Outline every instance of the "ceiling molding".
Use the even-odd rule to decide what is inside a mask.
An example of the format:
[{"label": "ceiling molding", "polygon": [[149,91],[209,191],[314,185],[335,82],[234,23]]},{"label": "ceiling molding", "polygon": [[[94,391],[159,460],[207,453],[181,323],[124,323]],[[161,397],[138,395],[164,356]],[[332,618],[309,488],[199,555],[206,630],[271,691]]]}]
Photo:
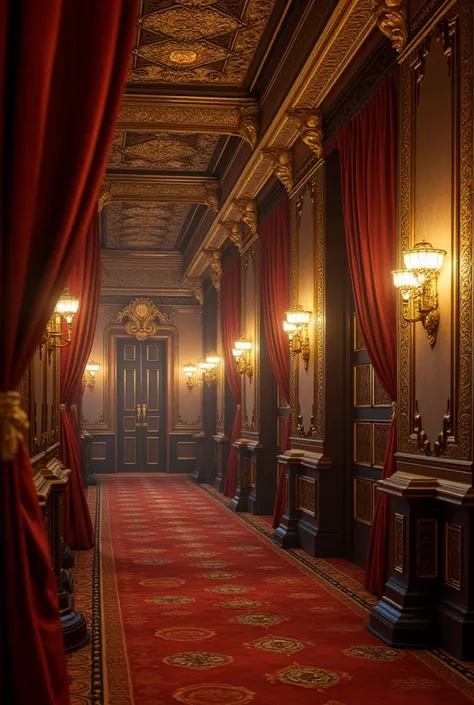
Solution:
[{"label": "ceiling molding", "polygon": [[177,133],[207,133],[239,136],[255,147],[260,125],[260,114],[258,102],[252,98],[196,97],[186,97],[125,94],[120,111],[116,130]]},{"label": "ceiling molding", "polygon": [[143,175],[131,173],[108,173],[106,179],[110,195],[106,203],[117,202],[183,202],[204,204],[214,211],[218,211],[219,183],[218,179],[212,177],[177,175]]},{"label": "ceiling molding", "polygon": [[143,252],[123,251],[117,252],[101,251],[101,295],[126,295],[135,296],[146,292],[146,296],[193,296],[193,288],[191,284],[183,280],[183,255],[179,252]]},{"label": "ceiling molding", "polygon": [[273,173],[274,163],[271,157],[271,150],[290,150],[301,135],[301,123],[292,111],[318,109],[346,70],[365,41],[376,28],[376,19],[373,0],[340,0],[288,95],[248,162],[246,167],[221,208],[219,220],[212,225],[197,251],[188,264],[185,274],[190,277],[203,276],[208,266],[208,261],[203,251],[207,249],[220,249],[227,234],[221,226],[224,220],[237,220],[238,212],[234,203],[235,199],[248,198],[254,199]]}]

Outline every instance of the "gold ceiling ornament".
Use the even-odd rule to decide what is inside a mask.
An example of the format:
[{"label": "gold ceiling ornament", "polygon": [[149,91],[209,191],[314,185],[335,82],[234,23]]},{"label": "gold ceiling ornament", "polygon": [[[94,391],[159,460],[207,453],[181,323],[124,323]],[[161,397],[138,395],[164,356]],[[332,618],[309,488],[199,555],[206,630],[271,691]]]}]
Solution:
[{"label": "gold ceiling ornament", "polygon": [[205,203],[211,211],[218,212],[219,200],[219,188],[217,184],[214,185],[210,185],[206,187]]},{"label": "gold ceiling ornament", "polygon": [[14,459],[17,453],[20,444],[24,439],[29,427],[28,417],[24,410],[20,408],[20,393],[13,391],[7,391],[5,392],[0,392],[0,459],[3,461],[10,461]]},{"label": "gold ceiling ornament", "polygon": [[97,205],[97,209],[99,213],[103,210],[104,206],[111,200],[112,195],[110,182],[107,177],[104,176],[99,194]]},{"label": "gold ceiling ornament", "polygon": [[235,199],[232,203],[238,210],[242,221],[249,227],[252,236],[257,235],[257,226],[258,222],[256,200],[249,198],[245,198],[241,199]]},{"label": "gold ceiling ornament", "polygon": [[203,303],[203,287],[202,278],[198,277],[190,278],[186,280],[187,285],[191,287],[193,294],[197,301],[202,305]]},{"label": "gold ceiling ornament", "polygon": [[293,117],[297,119],[299,123],[300,135],[301,140],[312,150],[318,159],[322,158],[323,154],[323,139],[322,118],[321,111],[317,109],[295,109],[288,112],[289,117]]},{"label": "gold ceiling ornament", "polygon": [[114,322],[122,323],[126,318],[131,319],[125,324],[125,329],[128,334],[135,337],[139,341],[143,341],[155,335],[158,329],[157,320],[159,324],[171,325],[172,322],[169,316],[161,312],[151,299],[145,298],[136,298],[129,303],[124,309],[113,317]]},{"label": "gold ceiling ornament", "polygon": [[407,14],[407,0],[376,0],[374,8],[377,16],[377,24],[381,32],[390,39],[394,49],[399,53],[404,49],[408,39]]},{"label": "gold ceiling ornament", "polygon": [[221,224],[224,228],[226,230],[228,239],[233,243],[239,252],[241,252],[243,245],[243,237],[242,226],[240,222],[236,221],[228,221],[226,222],[222,221]]},{"label": "gold ceiling ornament", "polygon": [[210,276],[212,284],[217,291],[220,292],[220,281],[222,273],[221,251],[217,249],[210,248],[203,251],[208,259],[210,270]]},{"label": "gold ceiling ornament", "polygon": [[238,131],[240,136],[241,136],[251,145],[252,149],[255,149],[257,143],[260,126],[260,115],[258,106],[245,106],[239,108],[239,122]]},{"label": "gold ceiling ornament", "polygon": [[291,150],[270,149],[262,150],[262,154],[269,157],[272,161],[273,174],[279,179],[289,193],[292,189],[294,184],[293,171],[293,154]]}]

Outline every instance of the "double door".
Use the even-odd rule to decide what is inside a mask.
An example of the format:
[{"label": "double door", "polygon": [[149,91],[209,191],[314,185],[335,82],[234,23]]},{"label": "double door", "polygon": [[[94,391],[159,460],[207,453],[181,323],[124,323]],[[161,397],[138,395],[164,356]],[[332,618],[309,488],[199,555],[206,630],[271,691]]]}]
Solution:
[{"label": "double door", "polygon": [[165,416],[166,384],[166,349],[164,341],[148,340],[142,342],[130,339],[119,339],[117,346],[118,431],[117,435],[118,447],[118,472],[157,472],[166,470],[166,420]]}]

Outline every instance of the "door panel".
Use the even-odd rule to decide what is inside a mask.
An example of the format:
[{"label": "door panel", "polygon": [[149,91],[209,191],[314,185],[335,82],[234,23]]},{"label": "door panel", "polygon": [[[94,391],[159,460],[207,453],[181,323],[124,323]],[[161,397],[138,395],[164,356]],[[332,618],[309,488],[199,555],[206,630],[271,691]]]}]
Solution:
[{"label": "door panel", "polygon": [[351,474],[352,512],[351,549],[353,562],[365,568],[371,526],[373,520],[376,497],[376,481],[381,478],[385,449],[387,443],[391,417],[391,403],[375,375],[362,337],[358,328],[356,314],[353,314],[351,368],[353,389],[351,407],[353,445],[352,450],[352,470]]},{"label": "door panel", "polygon": [[166,421],[164,413],[166,396],[165,391],[166,349],[164,341],[132,342],[119,339],[117,347],[118,395],[118,472],[154,472],[166,469]]}]

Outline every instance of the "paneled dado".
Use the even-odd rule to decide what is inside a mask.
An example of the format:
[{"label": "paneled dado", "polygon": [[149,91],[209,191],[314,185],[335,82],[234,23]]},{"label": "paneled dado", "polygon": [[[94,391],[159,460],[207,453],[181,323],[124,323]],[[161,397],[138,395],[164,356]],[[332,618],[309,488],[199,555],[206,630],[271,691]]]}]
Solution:
[{"label": "paneled dado", "polygon": [[424,239],[447,252],[438,285],[440,320],[436,345],[430,348],[423,327],[399,321],[398,417],[397,473],[383,482],[380,489],[391,497],[390,574],[384,596],[371,617],[370,628],[391,643],[418,646],[438,642],[459,658],[470,660],[474,657],[474,563],[472,556],[474,492],[472,488],[473,452],[472,386],[473,312],[472,271],[473,82],[472,61],[473,41],[473,4],[468,0],[432,4],[422,23],[418,23],[400,60],[400,172],[399,195],[400,252]]}]

